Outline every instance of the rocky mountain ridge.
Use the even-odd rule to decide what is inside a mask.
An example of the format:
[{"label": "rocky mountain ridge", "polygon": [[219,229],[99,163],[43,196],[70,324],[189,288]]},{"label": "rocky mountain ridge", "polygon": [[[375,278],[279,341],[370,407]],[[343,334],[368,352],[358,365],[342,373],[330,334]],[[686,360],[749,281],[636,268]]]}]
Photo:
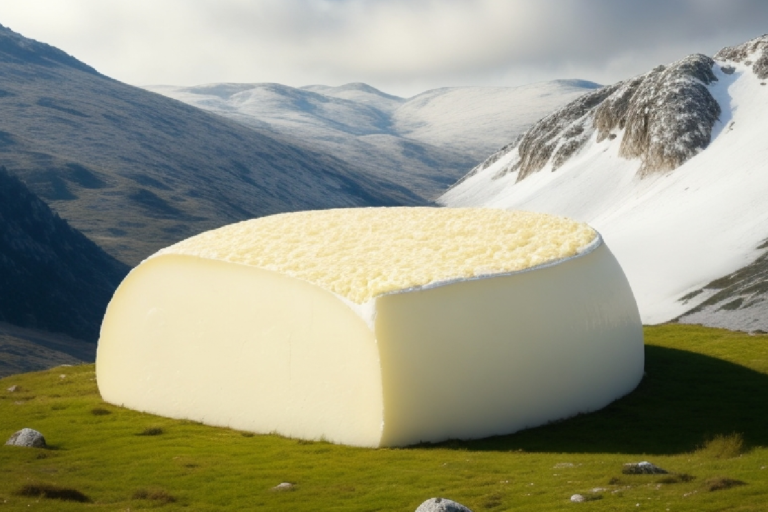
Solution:
[{"label": "rocky mountain ridge", "polygon": [[714,123],[720,117],[720,107],[706,86],[717,80],[712,71],[714,59],[697,53],[667,66],[660,65],[646,74],[596,90],[583,96],[539,121],[518,140],[500,150],[471,171],[469,176],[485,169],[505,155],[518,153],[510,162],[497,172],[496,178],[517,171],[517,182],[543,169],[548,163],[554,172],[584,147],[595,133],[597,142],[620,137],[619,155],[625,158],[638,158],[642,163],[639,171],[642,175],[675,169],[708,145]]}]

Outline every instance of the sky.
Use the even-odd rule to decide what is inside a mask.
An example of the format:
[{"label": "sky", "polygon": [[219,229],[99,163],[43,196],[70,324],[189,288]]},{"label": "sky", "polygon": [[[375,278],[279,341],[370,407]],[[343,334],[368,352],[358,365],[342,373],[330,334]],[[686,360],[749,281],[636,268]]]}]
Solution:
[{"label": "sky", "polygon": [[693,53],[714,54],[719,48],[740,43],[768,32],[768,0],[753,0],[1,0],[0,23],[25,36],[58,47],[106,75],[133,85],[193,85],[221,82],[274,82],[292,86],[319,84],[335,86],[360,81],[392,94],[409,97],[432,88],[456,86],[514,86],[553,79],[576,78],[608,84],[643,73],[660,64],[667,64]]}]

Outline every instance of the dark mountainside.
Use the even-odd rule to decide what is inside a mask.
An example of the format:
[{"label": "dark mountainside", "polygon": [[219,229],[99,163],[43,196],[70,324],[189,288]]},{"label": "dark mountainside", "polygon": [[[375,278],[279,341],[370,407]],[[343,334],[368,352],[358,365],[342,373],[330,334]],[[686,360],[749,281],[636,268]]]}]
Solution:
[{"label": "dark mountainside", "polygon": [[130,268],[109,255],[81,233],[70,226],[30,191],[19,179],[0,167],[0,320],[19,326],[61,333],[86,341],[95,342],[106,306],[115,290]]},{"label": "dark mountainside", "polygon": [[249,218],[289,211],[343,207],[425,204],[422,198],[389,180],[363,177],[348,164],[331,156],[294,146],[279,136],[266,135],[182,103],[113,80],[51,46],[27,39],[0,25],[0,163],[24,180],[30,189],[71,224],[113,256],[132,266],[158,249],[202,231]]}]

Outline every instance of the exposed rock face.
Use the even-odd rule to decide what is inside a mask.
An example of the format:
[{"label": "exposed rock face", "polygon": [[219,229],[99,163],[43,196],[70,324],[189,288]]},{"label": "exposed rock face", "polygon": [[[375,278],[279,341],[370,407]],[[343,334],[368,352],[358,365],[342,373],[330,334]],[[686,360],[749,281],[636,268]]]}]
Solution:
[{"label": "exposed rock face", "polygon": [[766,251],[752,263],[730,274],[715,280],[682,298],[683,303],[695,299],[702,294],[710,296],[676,320],[681,323],[688,323],[737,330],[768,332],[768,249],[768,240],[758,248]]},{"label": "exposed rock face", "polygon": [[461,504],[451,500],[437,497],[429,499],[424,502],[417,508],[415,512],[472,512],[470,509]]},{"label": "exposed rock face", "polygon": [[47,447],[45,439],[41,433],[33,429],[28,428],[24,428],[16,432],[11,436],[5,444],[7,445],[38,448],[43,448]]},{"label": "exposed rock face", "polygon": [[0,167],[0,319],[16,325],[63,333],[84,341],[95,342],[103,314],[112,294],[128,271],[128,267],[107,254],[84,235],[71,227],[28,189],[23,182]]},{"label": "exposed rock face", "polygon": [[512,151],[517,152],[506,166],[496,174],[495,179],[518,170],[517,182],[551,164],[553,172],[582,149],[595,133],[597,142],[622,136],[619,155],[628,158],[639,158],[642,163],[639,173],[643,175],[671,170],[681,165],[709,144],[713,125],[720,115],[721,109],[707,88],[716,78],[712,70],[714,59],[696,53],[668,66],[659,66],[648,73],[586,94],[535,124],[519,141],[503,148],[474,169],[458,183],[489,166]]},{"label": "exposed rock face", "polygon": [[715,54],[715,59],[723,61],[731,61],[741,63],[752,59],[752,70],[759,79],[764,79],[768,78],[768,33],[740,45],[724,48]]},{"label": "exposed rock face", "polygon": [[[555,169],[559,166],[586,143],[593,131],[590,116],[595,108],[615,91],[617,85],[602,88],[581,97],[553,114],[546,117],[540,121],[524,135],[517,147],[520,155],[518,181],[522,180],[529,175],[540,170],[551,160]],[[517,170],[513,167],[510,171]]]},{"label": "exposed rock face", "polygon": [[598,142],[606,139],[615,130],[624,130],[619,153],[624,158],[638,158],[642,159],[641,174],[671,170],[679,166],[709,144],[712,128],[722,111],[706,86],[717,80],[712,70],[715,61],[706,56],[696,53],[665,68],[661,65],[649,73],[621,84],[617,91],[595,109],[594,124],[598,131]]}]

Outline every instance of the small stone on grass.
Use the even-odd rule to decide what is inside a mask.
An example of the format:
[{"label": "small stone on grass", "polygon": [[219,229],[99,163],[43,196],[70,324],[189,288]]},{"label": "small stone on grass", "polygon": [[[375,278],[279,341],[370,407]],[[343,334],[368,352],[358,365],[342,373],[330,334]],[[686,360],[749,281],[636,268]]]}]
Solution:
[{"label": "small stone on grass", "polygon": [[627,463],[623,465],[622,473],[627,474],[667,474],[669,472],[647,461],[643,461],[638,463]]},{"label": "small stone on grass", "polygon": [[23,428],[12,435],[5,444],[7,445],[38,448],[46,448],[47,446],[45,439],[41,433],[31,428]]},{"label": "small stone on grass", "polygon": [[436,498],[431,498],[425,501],[417,508],[415,512],[472,512],[469,508],[457,502],[445,498],[435,497]]}]

